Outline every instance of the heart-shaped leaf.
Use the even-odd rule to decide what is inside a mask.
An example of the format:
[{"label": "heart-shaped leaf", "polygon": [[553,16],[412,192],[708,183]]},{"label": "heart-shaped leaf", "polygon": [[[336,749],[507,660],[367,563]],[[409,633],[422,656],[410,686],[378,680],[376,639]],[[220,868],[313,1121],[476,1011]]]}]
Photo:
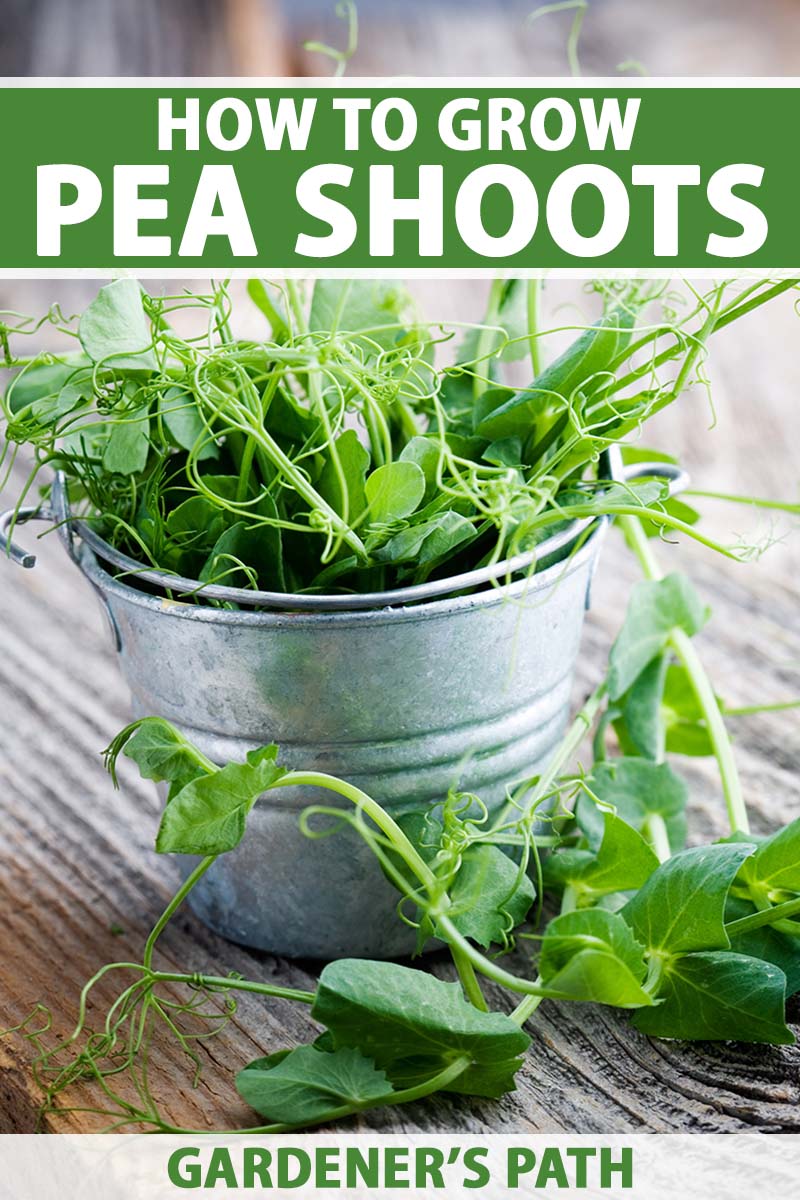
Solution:
[{"label": "heart-shaped leaf", "polygon": [[742,863],[755,850],[751,843],[707,845],[685,850],[661,864],[635,896],[622,908],[622,915],[648,949],[668,954],[729,948],[729,939],[724,927],[724,915],[729,889]]},{"label": "heart-shaped leaf", "polygon": [[657,581],[645,580],[637,584],[632,591],[624,623],[610,652],[608,686],[611,699],[616,700],[625,694],[648,664],[664,650],[673,629],[680,629],[691,636],[698,632],[708,619],[709,609],[700,601],[688,579],[684,575],[675,573]]},{"label": "heart-shaped leaf", "polygon": [[665,971],[657,994],[662,1003],[652,1009],[642,1009],[633,1016],[633,1023],[640,1031],[654,1036],[700,1040],[734,1040],[775,1044],[791,1044],[796,1040],[784,1021],[786,980],[782,971],[772,964],[732,952],[698,952],[675,958]]},{"label": "heart-shaped leaf", "polygon": [[82,346],[91,360],[117,369],[154,370],[158,365],[152,346],[152,333],[143,305],[143,291],[136,279],[120,278],[102,287],[82,315],[79,324],[79,335]]},{"label": "heart-shaped leaf", "polygon": [[531,1042],[528,1037],[506,1014],[481,1012],[466,1000],[458,983],[445,983],[424,972],[388,962],[342,959],[323,968],[311,1015],[330,1030],[335,1047],[355,1046],[382,1067],[404,1058],[421,1055],[450,1060],[462,1053],[477,1063],[489,1065],[520,1056]]},{"label": "heart-shaped leaf", "polygon": [[156,841],[157,852],[208,856],[226,852],[238,845],[244,835],[247,817],[257,799],[285,773],[277,764],[277,747],[273,745],[248,753],[246,763],[229,763],[214,773],[196,778],[175,794],[165,808]]},{"label": "heart-shaped leaf", "polygon": [[418,507],[424,496],[426,484],[424,472],[416,462],[398,460],[375,469],[366,479],[365,492],[369,507],[369,521],[375,524],[383,524],[409,516]]}]

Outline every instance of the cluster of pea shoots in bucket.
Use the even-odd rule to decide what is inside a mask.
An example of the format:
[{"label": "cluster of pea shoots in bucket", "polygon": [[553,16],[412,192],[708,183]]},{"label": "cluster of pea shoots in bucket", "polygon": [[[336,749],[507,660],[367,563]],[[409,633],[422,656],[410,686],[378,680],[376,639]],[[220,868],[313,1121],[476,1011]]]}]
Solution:
[{"label": "cluster of pea shoots in bucket", "polygon": [[[503,280],[492,287],[486,322],[469,330],[457,366],[435,377],[429,333],[397,318],[407,299],[393,285],[317,283],[308,314],[296,287],[286,285],[285,304],[261,282],[250,291],[273,324],[270,343],[233,341],[225,287],[200,298],[155,301],[125,279],[105,287],[80,320],[78,357],[7,361],[22,368],[6,395],[7,437],[28,444],[68,474],[74,502],[146,561],[177,570],[174,555],[205,556],[206,580],[235,558],[235,577],[263,582],[262,564],[288,587],[360,587],[476,564],[531,545],[558,520],[611,513],[642,568],[603,680],[582,707],[542,774],[521,782],[491,814],[476,796],[452,792],[431,810],[394,817],[353,784],[315,771],[285,771],[274,745],[222,766],[211,762],[164,720],[150,716],[126,728],[105,751],[114,780],[120,753],[135,761],[143,777],[170,785],[155,848],[200,860],[151,931],[141,961],[107,964],[84,987],[72,1036],[54,1044],[43,1007],[18,1028],[36,1047],[34,1070],[51,1110],[78,1081],[95,1083],[111,1128],[175,1129],[160,1113],[149,1082],[157,1029],[175,1038],[199,1071],[199,1045],[225,1028],[241,992],[306,1005],[322,1033],[309,1045],[275,1051],[239,1072],[235,1086],[271,1132],[329,1122],[376,1106],[402,1104],[440,1091],[493,1099],[511,1090],[530,1039],[524,1028],[542,1000],[594,1002],[629,1010],[636,1029],[653,1036],[790,1043],[784,1004],[800,983],[800,820],[764,840],[752,837],[721,704],[691,642],[709,615],[684,575],[663,575],[653,545],[664,529],[680,530],[736,558],[747,551],[718,545],[695,529],[696,513],[654,480],[625,485],[589,477],[601,454],[678,396],[699,372],[709,335],[795,284],[767,281],[694,293],[681,319],[669,308],[675,297],[637,284],[601,285],[605,314],[547,367],[539,362],[538,285]],[[420,952],[434,938],[450,951],[458,982],[398,963],[345,959],[325,966],[313,993],[231,976],[158,970],[157,940],[200,877],[245,836],[248,812],[264,792],[289,785],[328,789],[336,800],[307,809],[301,820],[308,837],[334,836],[345,825],[363,837],[399,893],[398,918],[416,928]],[[670,754],[715,755],[730,822],[729,837],[685,850],[687,788],[667,760]],[[521,342],[531,354],[536,384],[518,391],[497,383],[497,363]],[[209,323],[204,338],[181,339],[166,322],[171,305],[204,307]],[[96,985],[113,973],[124,982],[99,1024],[93,1001]],[[212,515],[236,550],[197,544]],[[512,1012],[488,1010],[486,982],[518,998]],[[659,299],[664,317],[633,334],[634,318]],[[591,730],[594,761],[589,769],[569,768]],[[458,522],[472,531],[456,542],[441,534]],[[557,917],[544,919],[545,897],[561,902]],[[659,367],[678,362],[677,373],[660,382]],[[344,414],[356,412],[362,429],[344,428]],[[263,560],[252,551],[257,533],[265,544]],[[185,505],[205,506],[190,522]]]},{"label": "cluster of pea shoots in bucket", "polygon": [[[485,320],[462,329],[425,324],[405,288],[380,281],[318,281],[309,299],[291,280],[281,288],[254,280],[248,290],[270,325],[260,340],[233,337],[231,295],[223,283],[204,295],[148,296],[134,279],[123,278],[104,286],[78,319],[67,320],[55,306],[41,322],[7,313],[0,331],[6,366],[17,369],[2,400],[5,443],[0,459],[0,490],[7,484],[22,447],[33,452],[34,464],[16,498],[19,510],[39,484],[44,467],[64,472],[71,509],[111,546],[145,568],[197,583],[172,594],[218,604],[200,590],[211,585],[283,593],[373,592],[444,579],[527,553],[568,520],[631,513],[693,536],[729,556],[738,554],[694,529],[691,509],[669,500],[663,482],[651,479],[625,485],[602,479],[603,450],[637,434],[645,420],[672,402],[699,369],[711,335],[794,286],[793,281],[759,281],[737,290],[725,284],[680,302],[662,283],[595,284],[604,312],[593,325],[567,309],[562,329],[541,330],[538,281],[498,280],[491,288]],[[73,349],[24,357],[15,352],[24,336],[37,334],[44,323],[54,327]],[[529,356],[534,383],[520,389],[498,378],[506,363]],[[549,334],[566,335],[578,333],[564,352],[546,366],[541,361]],[[437,346],[460,335],[455,366],[436,368]],[[646,311],[658,313],[649,323],[634,324]]]}]

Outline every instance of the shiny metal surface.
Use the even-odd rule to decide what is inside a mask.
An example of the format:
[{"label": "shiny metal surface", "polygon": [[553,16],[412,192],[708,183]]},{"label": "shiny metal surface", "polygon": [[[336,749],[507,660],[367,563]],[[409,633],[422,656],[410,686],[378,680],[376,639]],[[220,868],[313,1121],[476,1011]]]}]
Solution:
[{"label": "shiny metal surface", "polygon": [[[106,574],[90,547],[78,543],[76,560],[106,606],[118,638],[122,670],[131,689],[135,716],[155,714],[168,718],[216,762],[242,758],[252,748],[275,740],[285,766],[334,773],[358,785],[394,812],[433,804],[452,786],[478,792],[489,807],[502,801],[506,786],[535,771],[556,744],[565,724],[584,610],[602,536],[602,527],[569,559],[514,585],[415,606],[349,613],[287,613],[230,611],[179,603],[138,591]],[[413,936],[394,915],[397,896],[356,834],[348,830],[311,841],[299,829],[299,815],[309,803],[342,804],[329,793],[311,789],[288,789],[266,794],[252,811],[243,845],[218,861],[193,894],[193,907],[212,928],[234,940],[284,954],[327,958],[339,955],[396,956],[412,949]]]}]

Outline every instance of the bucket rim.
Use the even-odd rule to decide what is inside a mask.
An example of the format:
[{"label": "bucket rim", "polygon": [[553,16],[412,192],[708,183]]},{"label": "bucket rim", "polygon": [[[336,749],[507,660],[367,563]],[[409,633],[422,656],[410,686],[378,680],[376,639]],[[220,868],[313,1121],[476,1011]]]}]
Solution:
[{"label": "bucket rim", "polygon": [[[491,591],[515,586],[507,582],[514,576],[526,571],[520,582],[530,589],[536,579],[543,579],[553,567],[574,556],[569,550],[576,545],[581,549],[581,539],[591,540],[605,519],[594,517],[573,521],[532,549],[499,562],[442,579],[379,592],[330,594],[278,593],[203,583],[146,566],[112,547],[82,520],[72,517],[64,475],[58,472],[53,482],[51,500],[58,528],[72,557],[78,558],[72,539],[77,536],[96,561],[97,569],[108,578],[121,583],[120,577],[110,575],[99,563],[112,564],[131,577],[182,597],[175,603],[192,604],[192,599],[228,601],[244,607],[244,611],[265,610],[282,613],[306,612],[323,614],[374,610],[423,604],[487,585]],[[622,477],[621,457],[617,447],[610,447],[604,454],[609,477],[613,480]],[[533,570],[538,562],[548,564],[538,571]],[[170,602],[167,595],[155,599]],[[559,556],[555,563],[548,563],[555,555]],[[195,603],[194,607],[210,607]]]},{"label": "bucket rim", "polygon": [[468,594],[449,594],[418,603],[388,603],[368,608],[336,610],[280,609],[229,609],[198,604],[145,592],[126,583],[107,572],[92,549],[86,543],[72,550],[72,558],[107,606],[110,595],[126,603],[163,615],[206,624],[281,627],[319,627],[334,624],[338,627],[404,621],[428,620],[506,603],[526,604],[565,581],[589,563],[592,571],[609,521],[606,517],[596,519],[582,545],[573,553],[538,572],[507,583],[495,583]]}]

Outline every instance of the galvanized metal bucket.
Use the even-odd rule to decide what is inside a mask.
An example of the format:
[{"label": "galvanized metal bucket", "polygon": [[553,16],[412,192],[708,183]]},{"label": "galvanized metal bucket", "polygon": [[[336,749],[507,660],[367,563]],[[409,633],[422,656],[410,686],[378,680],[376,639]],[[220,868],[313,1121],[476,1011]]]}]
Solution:
[{"label": "galvanized metal bucket", "polygon": [[[81,524],[60,526],[68,551],[98,595],[109,618],[136,715],[159,715],[172,721],[214,761],[241,760],[249,749],[275,741],[286,767],[331,772],[361,787],[393,812],[432,805],[453,786],[478,793],[490,808],[503,800],[508,786],[537,770],[557,742],[565,725],[582,623],[604,530],[602,521],[589,528],[579,523],[538,549],[541,566],[533,575],[463,594],[464,581],[447,581],[449,594],[402,605],[382,595],[382,605],[336,612],[320,603],[321,597],[278,597],[285,610],[231,610],[174,601],[114,578],[88,541],[98,542]],[[244,843],[218,861],[192,894],[191,906],[210,927],[236,942],[295,957],[400,956],[413,949],[414,934],[396,918],[397,895],[356,833],[348,829],[320,839],[308,839],[300,830],[299,815],[311,803],[335,804],[333,794],[306,788],[268,792],[252,810]],[[31,557],[10,546],[11,556],[29,566]],[[62,513],[27,511],[24,516],[64,517]],[[0,542],[10,523],[7,515],[0,519]],[[55,489],[55,509],[64,495]],[[251,604],[253,593],[237,593]]]}]

